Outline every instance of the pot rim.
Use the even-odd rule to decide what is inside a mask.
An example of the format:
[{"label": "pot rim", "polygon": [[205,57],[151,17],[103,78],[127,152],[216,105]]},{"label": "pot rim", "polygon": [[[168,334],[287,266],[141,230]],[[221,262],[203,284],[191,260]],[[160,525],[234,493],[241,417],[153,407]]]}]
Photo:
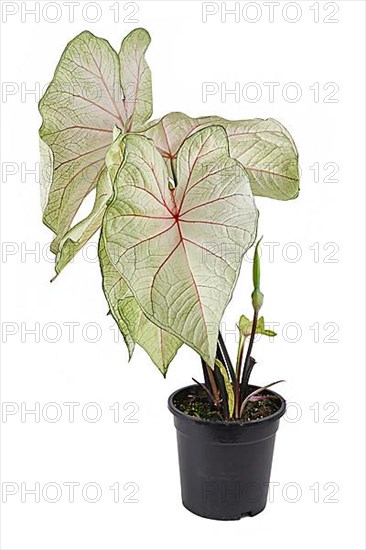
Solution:
[{"label": "pot rim", "polygon": [[[191,384],[175,390],[168,398],[168,408],[174,416],[203,425],[212,425],[230,427],[248,427],[264,423],[270,421],[274,421],[280,419],[284,414],[286,410],[286,400],[278,393],[268,389],[268,393],[277,397],[281,401],[281,405],[277,411],[273,414],[260,419],[250,421],[230,420],[232,421],[222,420],[216,420],[204,419],[191,416],[181,411],[174,405],[173,401],[177,394],[190,388],[198,388],[198,384]],[[258,390],[261,387],[259,386],[249,384]]]}]

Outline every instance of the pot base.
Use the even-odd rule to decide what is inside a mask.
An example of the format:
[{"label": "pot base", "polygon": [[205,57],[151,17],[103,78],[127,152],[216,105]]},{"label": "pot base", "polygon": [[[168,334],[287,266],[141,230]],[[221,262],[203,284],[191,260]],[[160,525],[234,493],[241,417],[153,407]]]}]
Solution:
[{"label": "pot base", "polygon": [[219,521],[236,521],[246,517],[253,517],[263,512],[266,506],[260,508],[260,509],[253,511],[247,512],[237,516],[226,517],[226,516],[222,517],[218,517],[214,516],[204,515],[198,511],[192,509],[188,506],[182,501],[183,506],[190,512],[196,515],[205,519],[207,519]]}]

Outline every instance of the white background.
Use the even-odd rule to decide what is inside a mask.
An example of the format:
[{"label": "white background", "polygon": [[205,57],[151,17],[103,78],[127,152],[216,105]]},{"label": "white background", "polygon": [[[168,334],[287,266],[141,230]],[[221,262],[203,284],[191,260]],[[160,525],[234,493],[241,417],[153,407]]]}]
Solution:
[{"label": "white background", "polygon": [[[120,2],[119,22],[114,22],[116,2],[99,2],[99,16],[93,7],[82,13],[85,1],[75,4],[75,21],[70,23],[67,3],[55,2],[43,13],[44,2],[2,2],[2,80],[10,85],[2,99],[2,227],[3,313],[2,398],[16,414],[2,417],[2,481],[20,489],[2,505],[1,549],[240,549],[362,549],[363,545],[364,387],[363,263],[364,247],[364,28],[365,4],[361,1],[280,3],[271,23],[267,3],[241,2],[238,22],[232,15],[221,21],[224,8],[202,22],[202,2],[138,1],[137,23],[122,21],[133,9]],[[200,375],[200,360],[189,348],[181,349],[165,380],[140,349],[129,365],[123,341],[117,343],[101,287],[101,278],[93,247],[88,247],[89,259],[80,255],[51,286],[52,258],[46,252],[52,234],[42,225],[37,176],[25,173],[38,163],[39,91],[49,82],[65,44],[84,28],[108,39],[117,50],[124,35],[137,26],[147,27],[153,39],[147,55],[153,76],[154,118],[178,109],[191,115],[218,114],[228,118],[274,117],[280,120],[291,132],[299,148],[302,173],[301,194],[296,201],[285,202],[257,199],[260,215],[259,234],[265,235],[262,256],[264,315],[268,321],[277,322],[278,337],[272,342],[259,340],[254,354],[258,362],[252,381],[261,384],[285,377],[281,392],[292,405],[278,432],[273,468],[274,495],[263,514],[236,522],[213,522],[192,515],[181,506],[174,424],[165,404],[170,393]],[[250,261],[245,261],[234,297],[225,314],[223,331],[232,330],[240,313],[250,314]],[[256,101],[217,94],[202,99],[203,82],[216,82],[221,90],[255,81],[263,95]],[[21,500],[21,483],[28,489],[54,482],[63,490],[59,501],[51,504],[52,488],[36,504],[34,494]],[[103,491],[97,503],[86,502],[81,489],[92,481]],[[38,423],[33,415],[20,416],[21,403],[32,409],[38,402],[42,412]],[[123,410],[125,403],[138,405],[137,423],[123,421],[132,408]],[[56,402],[63,416],[53,424],[50,419],[57,409],[42,409],[49,402]],[[98,422],[89,422],[96,409],[82,407],[96,401],[103,415]],[[74,423],[70,422],[65,402],[77,402]],[[76,482],[75,501],[71,504],[65,482]],[[125,483],[138,484],[135,503],[123,502],[134,488]],[[110,486],[120,483],[120,502],[115,504]],[[295,81],[302,97],[290,102],[294,90],[285,86]],[[41,11],[39,21],[24,11],[37,5]],[[274,101],[270,101],[267,82],[276,82]],[[114,422],[113,403],[120,403],[120,422]],[[235,335],[226,334],[227,345],[235,352]],[[67,323],[77,323],[72,343]],[[328,182],[333,167],[325,163],[336,163],[335,181]],[[5,20],[4,8],[18,11]],[[268,243],[277,243],[271,259]],[[319,179],[314,176],[315,162],[319,167]],[[26,332],[33,327],[39,335]]]}]

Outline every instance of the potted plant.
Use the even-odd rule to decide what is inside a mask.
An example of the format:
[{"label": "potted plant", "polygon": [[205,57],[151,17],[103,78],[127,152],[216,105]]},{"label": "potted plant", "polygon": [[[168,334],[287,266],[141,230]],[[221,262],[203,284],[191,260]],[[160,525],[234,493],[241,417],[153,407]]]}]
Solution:
[{"label": "potted plant", "polygon": [[[254,195],[284,200],[295,198],[299,192],[298,155],[290,133],[279,123],[271,119],[231,121],[215,116],[192,118],[182,113],[171,113],[156,121],[149,121],[152,113],[151,73],[144,56],[151,39],[144,29],[135,29],[123,41],[118,54],[106,41],[84,31],[68,44],[57,66],[54,77],[38,105],[42,116],[41,137],[43,221],[55,234],[50,248],[56,255],[56,277],[96,231],[100,230],[99,253],[103,289],[109,309],[123,336],[131,359],[136,344],[143,347],[164,376],[181,345],[188,344],[201,357],[204,380],[177,391],[168,400],[177,426],[183,502],[186,507],[201,516],[218,519],[235,519],[260,512],[265,507],[276,429],[285,408],[285,400],[269,388],[272,384],[259,388],[248,384],[255,361],[252,355],[254,338],[257,333],[271,335],[259,314],[262,304],[258,243],[255,250],[253,266],[253,320],[241,317],[238,326],[240,340],[235,369],[219,332],[220,322],[234,290],[244,254],[255,243],[258,215]],[[84,199],[95,188],[94,207],[86,218],[75,224],[74,219]]]},{"label": "potted plant", "polygon": [[239,340],[236,363],[234,368],[220,333],[215,362],[213,370],[202,358],[204,383],[194,380],[196,384],[176,391],[169,398],[168,407],[173,414],[177,432],[183,504],[191,511],[204,517],[215,519],[239,519],[246,515],[253,516],[262,511],[266,504],[275,438],[280,418],[284,414],[286,405],[281,395],[267,389],[283,380],[260,387],[249,385],[251,372],[256,362],[252,355],[255,334],[275,336],[275,332],[265,328],[264,318],[258,316],[264,300],[260,288],[260,263],[258,251],[259,240],[255,249],[253,265],[253,291],[252,295],[253,317],[252,322],[242,314],[238,324]]}]

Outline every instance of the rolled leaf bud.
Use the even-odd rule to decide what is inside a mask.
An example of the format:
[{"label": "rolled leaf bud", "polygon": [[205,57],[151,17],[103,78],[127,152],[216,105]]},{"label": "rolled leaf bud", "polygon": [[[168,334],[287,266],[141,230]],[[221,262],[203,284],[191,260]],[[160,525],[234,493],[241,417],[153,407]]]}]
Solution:
[{"label": "rolled leaf bud", "polygon": [[252,295],[252,303],[254,310],[258,312],[262,306],[264,297],[260,290],[260,264],[259,247],[262,237],[256,244],[253,262],[253,283],[254,289]]},{"label": "rolled leaf bud", "polygon": [[258,288],[259,290],[260,286],[260,259],[258,250],[259,248],[260,243],[263,237],[261,237],[261,238],[257,243],[255,249],[253,263],[253,283],[254,289]]}]

